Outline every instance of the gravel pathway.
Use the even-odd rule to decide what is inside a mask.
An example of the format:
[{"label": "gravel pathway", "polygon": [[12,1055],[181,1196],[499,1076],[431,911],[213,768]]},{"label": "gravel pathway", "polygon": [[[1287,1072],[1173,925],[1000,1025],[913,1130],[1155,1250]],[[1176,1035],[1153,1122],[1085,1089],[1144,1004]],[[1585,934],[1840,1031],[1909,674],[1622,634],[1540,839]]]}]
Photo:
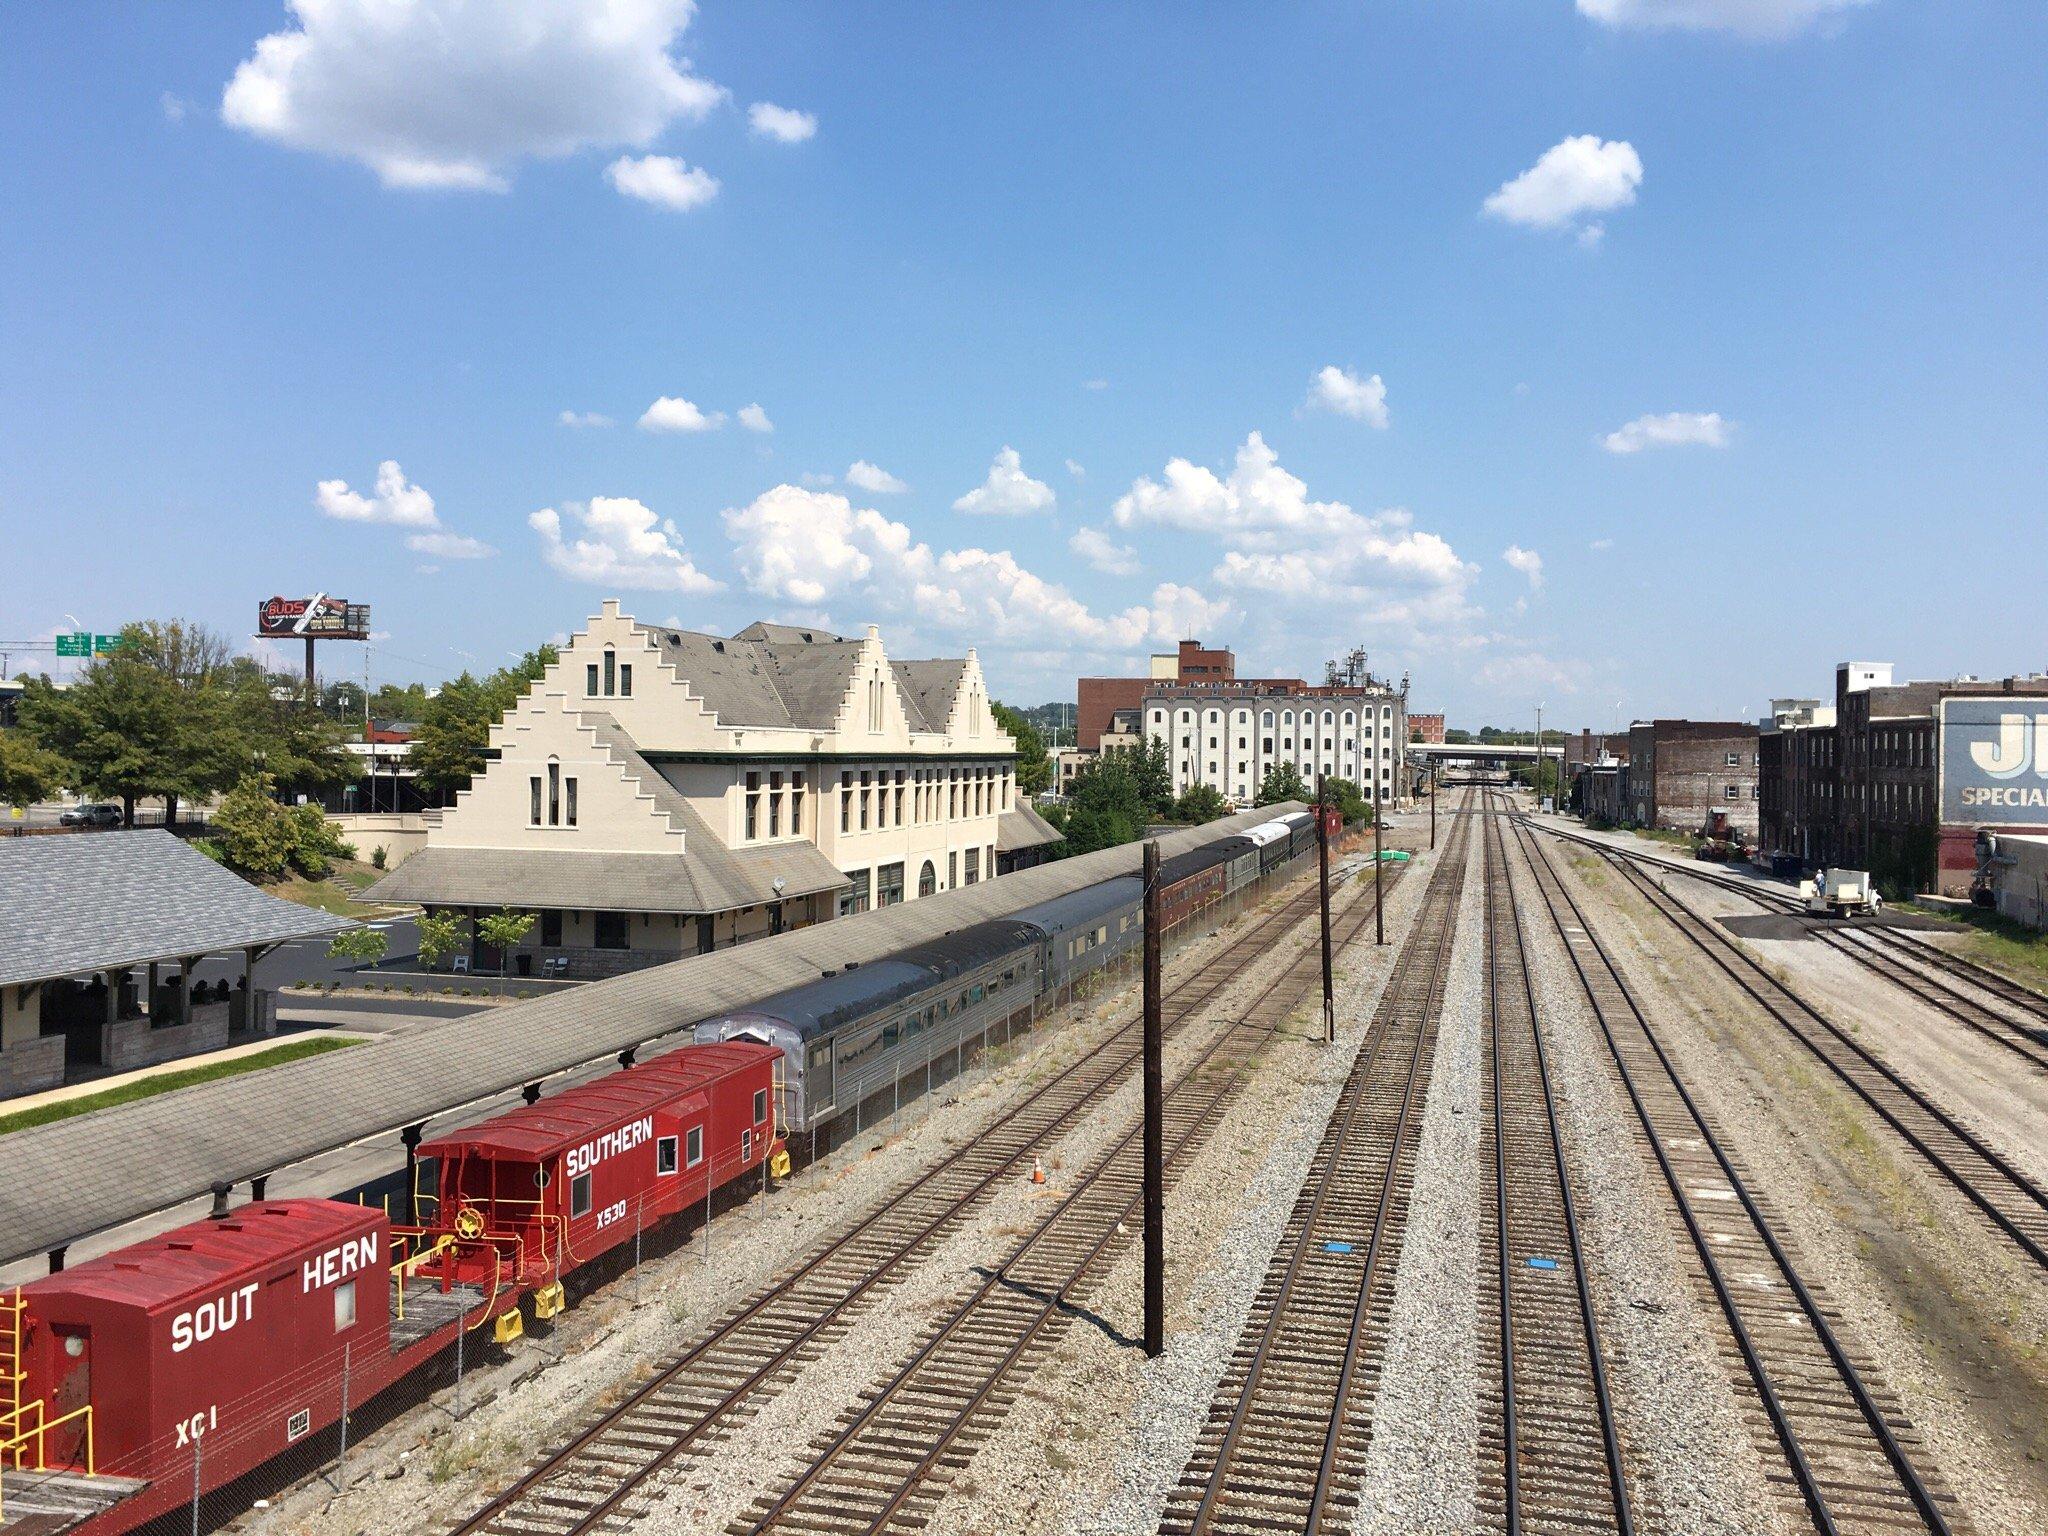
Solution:
[{"label": "gravel pathway", "polygon": [[1475,821],[1423,1121],[1379,1389],[1355,1530],[1373,1533],[1468,1532],[1475,1527],[1479,1422],[1476,1276],[1480,1249],[1478,1217],[1491,1186],[1483,1188],[1479,1156],[1481,1031],[1484,1008],[1483,965],[1485,938],[1484,840]]}]

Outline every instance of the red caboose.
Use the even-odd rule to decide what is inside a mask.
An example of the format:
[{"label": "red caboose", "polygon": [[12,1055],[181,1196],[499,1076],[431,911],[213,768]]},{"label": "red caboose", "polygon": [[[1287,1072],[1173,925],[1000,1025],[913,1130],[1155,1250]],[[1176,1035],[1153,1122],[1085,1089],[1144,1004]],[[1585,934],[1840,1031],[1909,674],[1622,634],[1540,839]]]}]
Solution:
[{"label": "red caboose", "polygon": [[86,1467],[90,1458],[99,1474],[190,1487],[196,1442],[203,1441],[207,1485],[212,1488],[259,1465],[339,1414],[344,1350],[352,1351],[358,1400],[390,1374],[388,1220],[381,1210],[317,1199],[259,1203],[179,1228],[26,1285],[22,1402],[54,1429],[39,1448],[44,1465]]},{"label": "red caboose", "polygon": [[453,1238],[419,1273],[477,1285],[495,1297],[534,1288],[538,1314],[550,1317],[562,1304],[558,1279],[649,1225],[704,1201],[708,1193],[760,1167],[779,1145],[773,1118],[779,1049],[751,1042],[689,1046],[422,1144],[419,1155],[439,1159],[438,1207],[426,1239]]}]

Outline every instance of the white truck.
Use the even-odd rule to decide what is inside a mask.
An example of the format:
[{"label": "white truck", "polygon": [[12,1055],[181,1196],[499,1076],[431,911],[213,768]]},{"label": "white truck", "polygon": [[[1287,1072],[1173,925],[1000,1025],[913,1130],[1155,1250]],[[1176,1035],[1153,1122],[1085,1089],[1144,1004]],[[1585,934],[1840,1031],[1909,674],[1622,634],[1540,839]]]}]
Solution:
[{"label": "white truck", "polygon": [[1831,868],[1818,871],[1815,877],[1802,881],[1799,890],[1809,913],[1826,916],[1847,916],[1877,912],[1883,904],[1867,871]]}]

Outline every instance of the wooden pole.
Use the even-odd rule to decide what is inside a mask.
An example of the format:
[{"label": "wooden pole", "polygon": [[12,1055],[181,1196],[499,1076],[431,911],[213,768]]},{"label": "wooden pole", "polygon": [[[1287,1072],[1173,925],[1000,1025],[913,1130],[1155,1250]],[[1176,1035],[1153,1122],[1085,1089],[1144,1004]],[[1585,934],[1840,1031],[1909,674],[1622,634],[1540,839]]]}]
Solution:
[{"label": "wooden pole", "polygon": [[1319,887],[1324,1043],[1333,1044],[1335,1040],[1333,967],[1329,898],[1329,850],[1328,846],[1326,776],[1318,772],[1316,799],[1316,826],[1319,863]]},{"label": "wooden pole", "polygon": [[1160,878],[1159,846],[1154,839],[1144,844],[1144,1003],[1142,1080],[1144,1109],[1143,1158],[1144,1251],[1144,1346],[1147,1357],[1157,1357],[1163,1350],[1164,1314],[1163,1274],[1164,1256],[1164,1226]]},{"label": "wooden pole", "polygon": [[1374,839],[1374,873],[1376,945],[1385,945],[1383,908],[1383,871],[1380,799],[1375,785],[1372,807]]}]

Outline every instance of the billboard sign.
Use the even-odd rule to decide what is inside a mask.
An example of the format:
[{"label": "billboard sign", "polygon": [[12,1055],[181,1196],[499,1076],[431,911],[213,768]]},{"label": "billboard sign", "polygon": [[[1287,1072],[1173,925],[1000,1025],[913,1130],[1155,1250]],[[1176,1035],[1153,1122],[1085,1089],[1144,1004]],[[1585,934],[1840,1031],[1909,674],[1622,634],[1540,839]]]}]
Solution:
[{"label": "billboard sign", "polygon": [[367,604],[353,604],[320,592],[309,598],[272,597],[259,604],[258,634],[259,638],[280,639],[300,638],[366,640],[370,631],[370,610]]},{"label": "billboard sign", "polygon": [[1940,818],[1945,825],[2048,825],[2048,697],[2002,696],[1948,697],[1940,700]]}]

